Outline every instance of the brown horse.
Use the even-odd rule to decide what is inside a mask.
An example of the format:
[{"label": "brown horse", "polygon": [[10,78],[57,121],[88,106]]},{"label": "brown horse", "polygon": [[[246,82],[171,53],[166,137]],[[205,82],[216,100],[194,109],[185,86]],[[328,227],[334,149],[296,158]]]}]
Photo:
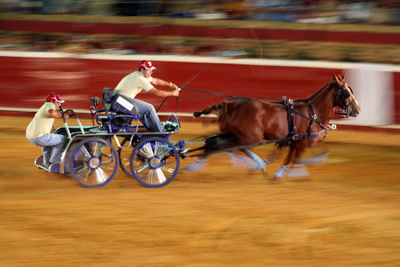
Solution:
[{"label": "brown horse", "polygon": [[[270,140],[285,139],[278,144],[289,146],[289,152],[283,164],[275,174],[275,178],[282,178],[287,172],[290,163],[294,165],[300,164],[301,157],[307,148],[317,143],[325,135],[328,128],[329,120],[333,117],[337,107],[341,108],[342,115],[355,117],[360,113],[360,108],[353,94],[352,90],[345,81],[343,75],[333,75],[333,80],[329,82],[309,97],[305,99],[274,101],[253,98],[230,101],[211,106],[193,114],[196,117],[216,111],[218,116],[217,122],[218,122],[221,134],[232,134],[237,137],[236,144],[241,145],[253,144],[265,140]],[[255,162],[254,169],[260,169],[265,171],[265,165],[264,161],[249,149],[246,148],[241,150]]]}]

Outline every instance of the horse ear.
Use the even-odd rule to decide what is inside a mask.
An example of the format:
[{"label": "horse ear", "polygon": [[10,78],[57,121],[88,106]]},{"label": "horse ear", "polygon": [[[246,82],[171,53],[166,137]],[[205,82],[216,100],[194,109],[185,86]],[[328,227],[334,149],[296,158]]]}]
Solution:
[{"label": "horse ear", "polygon": [[333,78],[336,82],[336,83],[340,84],[340,80],[338,76],[335,74],[333,74]]},{"label": "horse ear", "polygon": [[341,74],[337,74],[339,75],[334,74],[334,80],[338,83],[336,84],[343,85],[344,81],[344,76]]}]

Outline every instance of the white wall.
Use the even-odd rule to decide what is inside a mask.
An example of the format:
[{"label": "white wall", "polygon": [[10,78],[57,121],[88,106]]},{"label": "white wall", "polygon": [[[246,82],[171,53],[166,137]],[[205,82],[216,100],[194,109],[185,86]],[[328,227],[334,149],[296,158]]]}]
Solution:
[{"label": "white wall", "polygon": [[361,108],[361,111],[358,117],[349,119],[349,122],[353,124],[374,125],[393,124],[395,111],[394,108],[394,102],[393,73],[384,69],[380,64],[362,64],[356,68],[348,69],[346,72],[346,79],[354,91],[354,94]]}]

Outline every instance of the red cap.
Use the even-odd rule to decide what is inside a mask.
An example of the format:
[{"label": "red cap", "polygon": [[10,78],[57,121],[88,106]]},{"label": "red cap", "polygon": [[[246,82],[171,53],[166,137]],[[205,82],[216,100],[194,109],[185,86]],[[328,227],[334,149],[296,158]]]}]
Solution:
[{"label": "red cap", "polygon": [[54,101],[60,103],[64,103],[64,100],[62,99],[61,98],[59,95],[53,92],[49,94],[46,98],[46,102],[49,102]]},{"label": "red cap", "polygon": [[153,63],[149,60],[144,60],[140,62],[139,67],[140,68],[145,68],[147,70],[152,70],[157,69],[151,64]]}]

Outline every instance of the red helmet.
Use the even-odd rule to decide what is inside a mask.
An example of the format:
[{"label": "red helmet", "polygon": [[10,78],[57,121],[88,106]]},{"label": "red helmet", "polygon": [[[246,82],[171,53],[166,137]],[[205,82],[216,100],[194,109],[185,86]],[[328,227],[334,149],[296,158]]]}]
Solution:
[{"label": "red helmet", "polygon": [[61,98],[59,95],[53,92],[49,94],[46,98],[46,102],[49,102],[54,101],[60,103],[64,103],[64,100],[62,99]]},{"label": "red helmet", "polygon": [[157,69],[151,64],[153,63],[149,60],[144,60],[139,63],[139,68],[145,68],[147,70],[152,70]]}]

